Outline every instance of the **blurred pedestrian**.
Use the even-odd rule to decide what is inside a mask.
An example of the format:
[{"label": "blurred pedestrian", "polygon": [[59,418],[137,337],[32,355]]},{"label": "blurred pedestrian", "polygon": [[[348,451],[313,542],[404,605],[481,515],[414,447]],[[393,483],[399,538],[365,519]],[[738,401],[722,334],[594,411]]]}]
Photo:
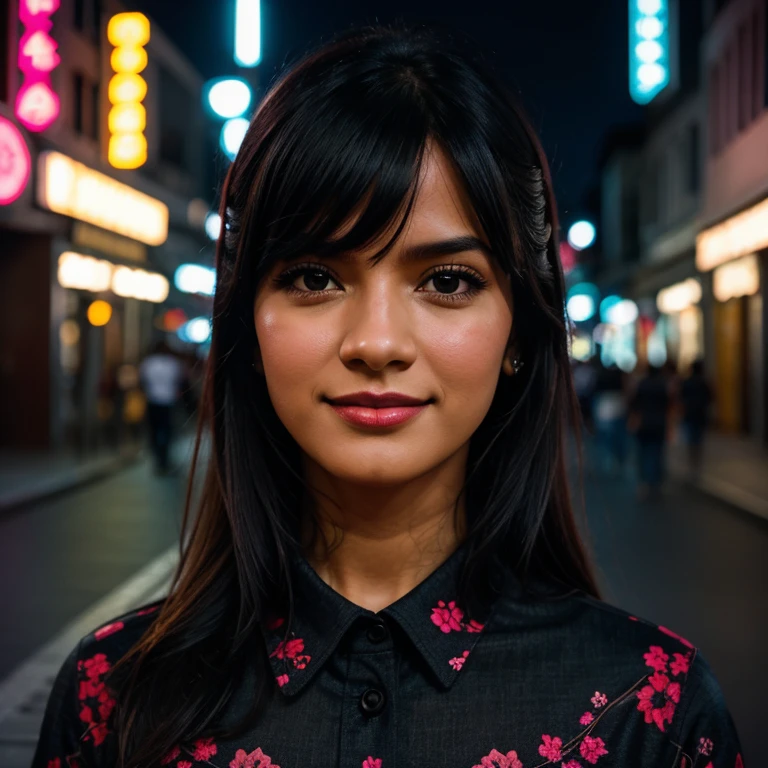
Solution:
[{"label": "blurred pedestrian", "polygon": [[688,450],[689,470],[694,473],[698,473],[701,467],[704,436],[707,424],[709,407],[712,399],[712,390],[705,377],[703,361],[698,360],[693,363],[690,375],[682,382],[679,395],[682,412],[682,422],[684,437]]},{"label": "blurred pedestrian", "polygon": [[657,494],[661,487],[665,474],[665,446],[667,438],[668,416],[670,404],[669,385],[662,368],[650,365],[646,374],[640,381],[629,405],[630,419],[630,429],[634,434],[637,442],[639,479],[638,494],[642,498]]},{"label": "blurred pedestrian", "polygon": [[582,361],[574,360],[572,367],[572,374],[574,387],[578,401],[583,423],[588,432],[593,430],[593,400],[597,378],[597,374],[594,364],[590,361]]},{"label": "blurred pedestrian", "polygon": [[594,420],[602,469],[612,472],[620,472],[624,469],[627,452],[627,405],[625,391],[624,376],[621,370],[614,364],[603,368],[598,372],[594,397]]},{"label": "blurred pedestrian", "polygon": [[160,474],[167,474],[171,469],[169,459],[173,428],[173,410],[181,395],[183,383],[185,379],[183,364],[172,352],[165,341],[159,341],[154,346],[151,352],[142,362],[139,369],[141,386],[146,398],[147,408],[146,412],[150,443],[154,458],[156,471]]}]

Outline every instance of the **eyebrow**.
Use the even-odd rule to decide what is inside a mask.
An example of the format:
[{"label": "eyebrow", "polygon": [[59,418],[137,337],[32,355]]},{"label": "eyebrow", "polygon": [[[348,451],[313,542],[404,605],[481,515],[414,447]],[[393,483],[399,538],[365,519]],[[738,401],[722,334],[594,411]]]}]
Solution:
[{"label": "eyebrow", "polygon": [[[417,261],[432,258],[436,256],[443,256],[472,251],[478,251],[491,258],[492,252],[489,246],[477,237],[470,235],[463,235],[447,239],[422,243],[410,246],[403,251],[401,257],[403,261],[408,262]],[[317,258],[352,262],[357,259],[353,253],[343,252],[325,254],[317,254]]]}]

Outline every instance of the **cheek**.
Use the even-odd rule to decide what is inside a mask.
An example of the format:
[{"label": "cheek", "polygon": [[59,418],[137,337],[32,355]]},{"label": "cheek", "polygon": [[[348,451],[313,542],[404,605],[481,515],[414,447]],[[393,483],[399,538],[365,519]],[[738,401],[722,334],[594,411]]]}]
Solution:
[{"label": "cheek", "polygon": [[257,309],[255,316],[255,324],[262,364],[271,398],[277,408],[298,391],[311,388],[319,372],[333,354],[334,344],[333,335],[323,323],[307,322],[307,318],[293,313],[279,312],[266,304]]},{"label": "cheek", "polygon": [[481,313],[461,312],[456,322],[451,322],[448,327],[433,328],[429,338],[422,347],[431,360],[431,366],[439,378],[449,401],[462,404],[471,403],[473,407],[489,408],[497,384],[503,358],[511,330],[511,317],[506,305],[495,313]]}]

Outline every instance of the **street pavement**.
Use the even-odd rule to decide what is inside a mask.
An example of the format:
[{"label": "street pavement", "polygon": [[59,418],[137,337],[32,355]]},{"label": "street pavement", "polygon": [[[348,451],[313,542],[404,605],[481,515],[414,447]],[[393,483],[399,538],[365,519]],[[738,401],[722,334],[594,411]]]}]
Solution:
[{"label": "street pavement", "polygon": [[[0,642],[0,767],[28,768],[51,678],[77,638],[111,617],[163,593],[174,564],[184,493],[184,477],[157,477],[145,461],[86,486],[29,507],[0,516],[0,614],[4,619]],[[638,502],[630,477],[586,473],[585,481],[586,518],[584,522],[597,562],[605,599],[635,614],[664,625],[698,645],[718,676],[743,741],[745,766],[760,765],[763,740],[758,728],[766,713],[764,691],[768,689],[768,665],[765,648],[768,637],[768,523],[680,484],[671,483],[657,502]]]}]

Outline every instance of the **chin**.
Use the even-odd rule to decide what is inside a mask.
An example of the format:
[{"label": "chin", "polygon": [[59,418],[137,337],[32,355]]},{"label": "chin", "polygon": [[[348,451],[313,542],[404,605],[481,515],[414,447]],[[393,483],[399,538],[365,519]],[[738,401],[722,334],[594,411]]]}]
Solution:
[{"label": "chin", "polygon": [[359,445],[344,445],[344,441],[339,441],[332,452],[326,449],[321,455],[311,456],[312,460],[326,473],[336,479],[348,483],[372,488],[403,485],[426,474],[441,464],[445,456],[435,456],[432,462],[422,446],[399,450],[377,450],[372,446],[362,450]]}]

